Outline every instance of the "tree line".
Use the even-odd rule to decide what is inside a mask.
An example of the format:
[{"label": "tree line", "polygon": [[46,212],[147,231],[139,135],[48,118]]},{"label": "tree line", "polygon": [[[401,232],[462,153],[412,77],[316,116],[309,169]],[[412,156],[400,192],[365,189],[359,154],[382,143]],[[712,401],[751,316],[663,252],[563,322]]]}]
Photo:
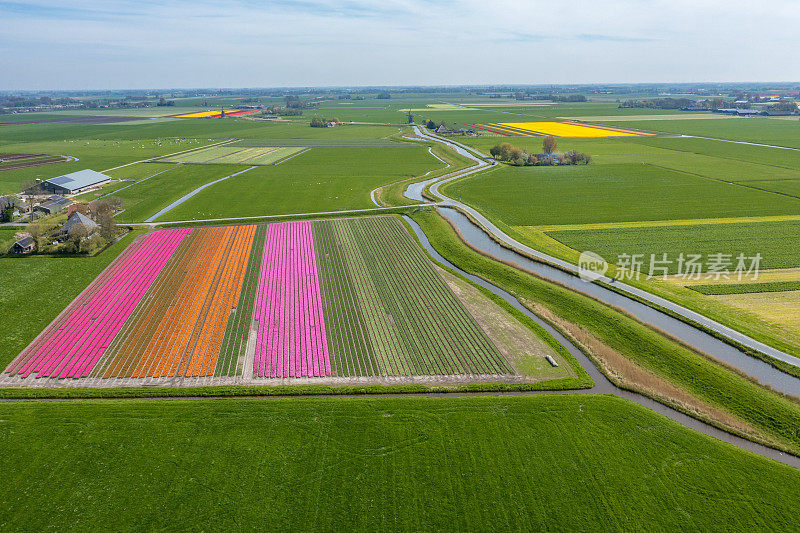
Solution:
[{"label": "tree line", "polygon": [[546,136],[543,140],[543,154],[532,154],[507,142],[496,145],[489,149],[491,156],[495,159],[516,166],[546,166],[558,164],[565,164],[572,165],[580,163],[587,164],[592,160],[590,155],[572,150],[561,154],[556,154],[557,144],[556,139],[552,136]]},{"label": "tree line", "polygon": [[336,124],[340,123],[339,119],[335,117],[333,118],[321,118],[315,115],[311,120],[309,125],[312,127],[319,127],[317,128],[327,127],[327,123],[336,123]]}]

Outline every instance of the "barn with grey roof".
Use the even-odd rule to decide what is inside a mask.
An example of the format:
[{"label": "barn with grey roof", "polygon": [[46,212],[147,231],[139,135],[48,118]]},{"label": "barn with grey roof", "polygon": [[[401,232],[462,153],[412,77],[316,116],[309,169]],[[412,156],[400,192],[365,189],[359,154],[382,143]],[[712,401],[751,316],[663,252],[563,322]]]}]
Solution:
[{"label": "barn with grey roof", "polygon": [[104,183],[112,179],[110,177],[98,172],[88,169],[83,170],[45,180],[39,184],[43,190],[56,194],[75,194]]}]

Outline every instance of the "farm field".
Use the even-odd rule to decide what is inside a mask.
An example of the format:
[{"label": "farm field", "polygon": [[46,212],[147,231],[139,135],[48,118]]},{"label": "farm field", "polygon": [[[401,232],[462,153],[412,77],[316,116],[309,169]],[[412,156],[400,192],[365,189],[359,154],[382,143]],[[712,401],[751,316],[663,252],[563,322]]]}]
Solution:
[{"label": "farm field", "polygon": [[627,137],[641,135],[637,132],[602,126],[586,125],[573,123],[559,122],[502,122],[500,123],[490,123],[486,126],[478,125],[481,127],[485,127],[490,131],[511,135],[534,136],[540,136],[551,135],[559,137]]},{"label": "farm field", "polygon": [[800,151],[777,149],[761,146],[724,142],[706,139],[668,136],[641,137],[631,141],[639,145],[657,148],[662,152],[666,150],[677,152],[681,154],[699,154],[731,161],[738,161],[768,166],[775,168],[786,168],[800,171]]},{"label": "farm field", "polygon": [[[209,111],[201,111],[174,115],[175,118],[221,118],[223,111],[221,110],[211,110]],[[257,112],[257,110],[224,110],[225,117],[240,116]]]},{"label": "farm field", "polygon": [[781,146],[800,148],[800,138],[797,133],[800,128],[800,120],[776,120],[768,118],[740,118],[733,120],[717,120],[713,119],[701,120],[648,121],[645,115],[640,120],[632,121],[613,122],[615,126],[670,133],[691,135]]},{"label": "farm field", "polygon": [[221,146],[216,146],[201,150],[161,159],[162,162],[181,163],[226,164],[268,165],[304,150],[306,147],[254,147],[250,148]]},{"label": "farm field", "polygon": [[787,179],[783,180],[767,180],[751,181],[745,182],[745,184],[752,187],[779,193],[795,197],[800,198],[800,179]]},{"label": "farm field", "polygon": [[[244,523],[305,530],[509,530],[524,529],[639,530],[714,529],[725,523],[740,529],[793,529],[800,483],[797,471],[688,430],[665,418],[625,400],[599,395],[466,398],[351,398],[260,400],[4,402],[0,406],[0,441],[5,451],[0,460],[7,481],[0,488],[0,504],[6,509],[0,527],[24,523],[26,528],[39,530],[66,523],[79,530],[102,528],[123,529],[134,522],[143,529],[236,529]],[[59,465],[57,475],[30,475],[40,464]],[[234,505],[231,497],[246,491],[249,505]]]},{"label": "farm field", "polygon": [[240,171],[242,167],[231,165],[183,165],[177,164],[166,170],[161,164],[142,163],[143,168],[135,170],[142,176],[136,183],[126,183],[122,185],[131,187],[102,190],[104,194],[111,191],[115,196],[123,200],[123,211],[116,216],[117,222],[141,222],[184,195],[204,184]]},{"label": "farm field", "polygon": [[710,295],[741,294],[772,292],[779,292],[800,290],[800,281],[774,281],[772,282],[729,283],[717,284],[703,284],[691,285],[692,289],[703,294]]},{"label": "farm field", "polygon": [[595,123],[627,121],[640,121],[645,120],[650,121],[673,120],[701,120],[724,119],[738,119],[738,117],[722,114],[682,112],[674,112],[670,114],[663,110],[651,114],[627,115],[615,115],[563,116],[558,118],[566,120],[577,121],[582,121]]},{"label": "farm field", "polygon": [[[287,106],[288,97],[256,95],[178,98],[172,107],[25,114],[32,121],[72,116],[81,120],[0,126],[0,152],[72,155],[80,161],[0,173],[0,195],[25,181],[87,168],[107,172],[115,181],[75,199],[85,202],[107,194],[122,199],[119,226],[143,221],[198,187],[251,167],[255,168],[207,188],[96,256],[0,257],[0,309],[0,373],[0,390],[6,398],[62,398],[69,401],[0,402],[0,467],[8,479],[0,487],[0,530],[239,529],[261,523],[262,529],[464,531],[555,530],[573,531],[792,530],[797,526],[798,470],[711,438],[620,397],[576,391],[593,383],[587,372],[546,330],[508,304],[430,259],[398,216],[322,219],[288,214],[373,208],[370,190],[378,201],[403,206],[408,182],[447,174],[469,163],[447,148],[433,148],[450,166],[428,153],[428,142],[402,143],[409,108],[418,125],[428,118],[454,128],[493,124],[508,133],[452,137],[484,153],[502,141],[539,154],[544,133],[558,136],[558,152],[576,150],[593,156],[588,166],[518,168],[502,164],[444,187],[447,194],[477,207],[512,237],[573,262],[584,247],[614,260],[618,254],[762,254],[759,279],[678,279],[630,282],[800,356],[800,255],[800,152],[677,136],[683,130],[719,129],[712,137],[785,136],[763,120],[619,106],[622,100],[642,98],[633,85],[620,95],[593,93],[586,104],[514,99],[490,92],[393,92],[390,99],[333,90],[300,95],[318,107],[276,120],[164,118],[241,104]],[[800,451],[798,404],[612,307],[477,253],[432,209],[408,210],[436,250],[459,267],[507,291],[576,344],[622,389],[638,391],[700,420],[790,454]],[[363,123],[310,129],[313,115]],[[507,389],[559,391],[560,395],[471,393]],[[197,399],[197,397],[312,394],[315,397]],[[245,224],[200,219],[275,216]],[[635,135],[637,127],[662,131],[667,134]],[[16,231],[0,229],[0,243]]]},{"label": "farm field", "polygon": [[227,146],[236,147],[270,147],[274,146],[293,147],[386,147],[395,148],[409,146],[394,140],[382,138],[287,138],[276,138],[242,139],[231,143]]},{"label": "farm field", "polygon": [[671,261],[669,274],[676,273],[678,254],[701,254],[704,259],[713,254],[729,254],[734,262],[739,253],[749,257],[760,253],[762,257],[760,264],[760,269],[776,269],[800,266],[800,256],[797,252],[797,244],[800,240],[800,221],[744,223],[708,224],[664,226],[656,225],[647,227],[554,231],[548,231],[547,235],[578,251],[592,250],[612,262],[621,254],[641,254],[648,259],[653,254],[660,258],[665,252]]},{"label": "farm field", "polygon": [[496,170],[445,186],[444,192],[469,203],[509,225],[516,226],[686,219],[800,214],[800,199],[691,175],[644,164],[597,163],[584,166],[548,167],[503,167]]},{"label": "farm field", "polygon": [[0,153],[0,171],[6,171],[65,162],[72,160],[64,156],[56,155],[21,153]]},{"label": "farm field", "polygon": [[375,208],[369,194],[374,188],[400,180],[424,174],[430,170],[439,168],[443,165],[422,146],[404,146],[395,148],[361,147],[316,147],[298,154],[275,165],[261,166],[233,179],[211,186],[159,218],[160,221],[271,215],[276,214],[303,213]]},{"label": "farm field", "polygon": [[[378,125],[351,125],[333,128],[310,128],[307,121],[281,122],[258,121],[235,117],[228,119],[192,120],[175,119],[171,120],[153,120],[140,125],[116,124],[79,124],[57,123],[19,125],[0,127],[0,150],[26,152],[33,150],[21,149],[7,150],[6,145],[46,142],[78,142],[86,140],[105,141],[132,141],[152,139],[173,139],[180,140],[203,139],[212,142],[238,138],[251,139],[316,139],[325,140],[342,139],[357,140],[382,139],[398,133],[399,127]],[[172,152],[165,151],[155,155],[165,155]],[[36,152],[48,153],[44,149]]]},{"label": "farm field", "polygon": [[800,335],[800,289],[796,286],[789,286],[786,291],[766,291],[711,295],[707,296],[711,299],[756,315],[763,320],[786,327],[795,334]]},{"label": "farm field", "polygon": [[[360,219],[160,230],[141,236],[118,257],[7,367],[5,384],[48,386],[48,379],[86,378],[96,385],[135,384],[143,379],[154,384],[173,384],[172,378],[241,378],[246,381],[274,378],[323,378],[445,376],[512,380],[527,379],[519,375],[394,216]],[[533,341],[532,354],[517,353],[512,359],[529,378],[569,377],[542,364],[546,354],[563,361],[546,343]],[[516,342],[521,339],[519,330],[510,337]]]}]

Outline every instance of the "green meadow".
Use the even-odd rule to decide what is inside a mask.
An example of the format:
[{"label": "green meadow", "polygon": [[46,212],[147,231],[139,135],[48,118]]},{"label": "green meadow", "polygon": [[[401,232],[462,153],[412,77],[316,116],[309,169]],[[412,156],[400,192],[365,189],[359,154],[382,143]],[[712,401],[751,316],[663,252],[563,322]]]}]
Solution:
[{"label": "green meadow", "polygon": [[767,118],[738,118],[727,120],[710,119],[706,120],[692,120],[648,121],[644,115],[641,120],[618,122],[612,124],[617,127],[630,128],[658,132],[691,135],[789,147],[800,148],[800,120],[782,120]]},{"label": "green meadow", "polygon": [[[370,198],[370,191],[376,187],[402,179],[417,176],[441,166],[440,162],[430,155],[423,146],[390,148],[362,147],[315,147],[279,164],[260,167],[206,189],[161,217],[159,221],[252,216],[371,208],[375,207]],[[198,165],[184,165],[189,170]]]},{"label": "green meadow", "polygon": [[736,257],[740,254],[750,257],[761,254],[760,269],[800,267],[800,256],[796,247],[800,240],[800,221],[710,224],[560,231],[550,231],[546,234],[578,251],[592,250],[613,263],[620,254],[642,254],[647,262],[653,254],[659,260],[665,252],[670,262],[670,273],[677,273],[677,259],[680,254],[701,254],[705,263],[708,256],[714,254],[729,254],[733,263],[728,269],[733,270],[737,264]]},{"label": "green meadow", "polygon": [[800,214],[800,199],[700,177],[643,163],[614,163],[594,162],[588,165],[543,167],[504,167],[446,185],[442,192],[470,204],[509,225],[543,225],[662,220]]},{"label": "green meadow", "polygon": [[246,523],[271,529],[376,531],[380,530],[441,531],[466,530],[497,531],[521,530],[664,531],[688,529],[791,530],[796,524],[796,502],[800,497],[800,475],[796,470],[700,435],[633,403],[614,397],[592,395],[465,398],[335,398],[329,399],[7,402],[0,405],[0,464],[6,480],[0,487],[0,528],[7,530],[63,529],[81,531],[97,529],[188,530],[240,529]]}]

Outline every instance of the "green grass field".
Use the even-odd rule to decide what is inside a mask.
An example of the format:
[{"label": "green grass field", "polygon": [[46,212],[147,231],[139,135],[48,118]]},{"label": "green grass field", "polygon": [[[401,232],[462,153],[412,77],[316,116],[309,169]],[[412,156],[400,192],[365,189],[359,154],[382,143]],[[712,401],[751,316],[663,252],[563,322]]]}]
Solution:
[{"label": "green grass field", "polygon": [[519,530],[706,530],[719,528],[791,530],[796,524],[796,502],[800,495],[800,476],[797,471],[698,434],[628,401],[604,395],[466,398],[377,398],[260,400],[86,401],[0,404],[0,440],[4,451],[0,463],[6,479],[0,488],[1,529],[16,530],[69,529],[220,530],[258,524],[269,529],[330,530],[498,531]]},{"label": "green grass field", "polygon": [[706,155],[728,160],[747,162],[784,168],[789,168],[800,171],[800,151],[776,149],[772,148],[702,139],[673,137],[639,137],[632,142],[637,145],[673,151]]},{"label": "green grass field", "polygon": [[165,221],[329,211],[375,207],[370,198],[370,191],[376,187],[402,179],[423,174],[442,165],[422,147],[377,148],[373,147],[317,147],[293,157],[278,165],[264,166],[208,188],[160,218]]},{"label": "green grass field", "polygon": [[442,192],[470,204],[510,225],[537,225],[684,219],[791,214],[800,214],[800,199],[793,198],[642,164],[593,164],[587,165],[558,167],[505,167],[446,185]]},{"label": "green grass field", "polygon": [[702,254],[704,262],[709,254],[730,254],[733,264],[728,270],[735,268],[737,255],[741,253],[748,257],[762,254],[760,269],[786,268],[800,266],[800,255],[797,250],[797,244],[800,240],[800,221],[784,221],[741,224],[736,223],[606,229],[563,231],[549,231],[548,235],[578,251],[590,250],[600,254],[610,262],[615,262],[620,254],[643,254],[647,262],[653,253],[660,260],[664,252],[671,261],[670,273],[677,273],[677,259],[680,254]]},{"label": "green grass field", "polygon": [[243,139],[232,143],[228,146],[237,147],[267,147],[271,146],[298,147],[401,147],[406,145],[397,141],[381,138],[293,138],[285,137],[283,138]]},{"label": "green grass field", "polygon": [[[172,169],[141,182],[134,184],[130,187],[123,190],[114,190],[113,195],[123,200],[123,211],[116,216],[117,220],[121,222],[140,222],[185,194],[204,184],[242,170],[242,167],[231,165],[174,165]],[[144,169],[146,178],[164,169],[159,165],[151,171]]]},{"label": "green grass field", "polygon": [[795,197],[800,198],[800,179],[786,179],[782,180],[775,180],[753,181],[744,182],[744,184],[755,188],[767,190]]},{"label": "green grass field", "polygon": [[728,120],[690,120],[648,121],[644,115],[642,120],[615,122],[609,124],[617,127],[637,129],[699,136],[782,146],[800,148],[800,120],[777,120],[766,118],[740,118]]}]

